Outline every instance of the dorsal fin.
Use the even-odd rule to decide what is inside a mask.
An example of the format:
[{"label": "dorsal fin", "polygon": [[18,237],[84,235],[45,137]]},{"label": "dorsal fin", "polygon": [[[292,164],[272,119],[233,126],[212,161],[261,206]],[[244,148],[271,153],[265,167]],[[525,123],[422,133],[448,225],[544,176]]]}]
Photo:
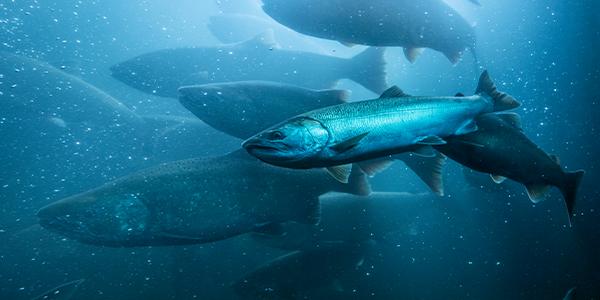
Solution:
[{"label": "dorsal fin", "polygon": [[341,90],[333,89],[331,90],[322,90],[318,91],[319,95],[323,101],[327,106],[339,104],[348,103],[352,92],[349,90]]},{"label": "dorsal fin", "polygon": [[520,131],[523,131],[521,118],[518,114],[514,113],[498,113],[495,115],[499,118],[512,125]]},{"label": "dorsal fin", "polygon": [[465,95],[459,92],[459,93],[456,94],[455,97],[465,97]]},{"label": "dorsal fin", "polygon": [[254,48],[255,47],[267,47],[272,48],[279,49],[282,47],[274,40],[274,34],[272,29],[267,29],[254,37],[248,40],[238,43],[241,45],[250,47]]},{"label": "dorsal fin", "polygon": [[398,86],[394,85],[383,92],[379,98],[381,99],[386,98],[391,98],[406,97],[410,97],[410,95],[404,93]]}]

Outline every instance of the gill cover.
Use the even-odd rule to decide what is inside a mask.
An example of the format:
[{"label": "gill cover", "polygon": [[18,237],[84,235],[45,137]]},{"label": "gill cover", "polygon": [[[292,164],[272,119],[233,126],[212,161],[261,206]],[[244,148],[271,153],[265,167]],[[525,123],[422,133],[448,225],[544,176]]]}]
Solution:
[{"label": "gill cover", "polygon": [[329,132],[321,123],[313,119],[305,117],[297,117],[276,125],[245,141],[242,145],[250,154],[260,159],[270,162],[297,162],[306,157],[315,157],[326,146],[329,139]]}]

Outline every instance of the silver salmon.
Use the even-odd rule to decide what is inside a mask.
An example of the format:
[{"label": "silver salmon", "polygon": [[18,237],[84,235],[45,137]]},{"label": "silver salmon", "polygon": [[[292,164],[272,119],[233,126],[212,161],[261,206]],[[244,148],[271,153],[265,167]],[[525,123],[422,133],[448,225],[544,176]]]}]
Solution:
[{"label": "silver salmon", "polygon": [[453,135],[460,135],[478,130],[474,119],[481,114],[512,109],[521,105],[511,97],[498,91],[488,74],[485,70],[480,77],[477,89],[473,96],[465,97],[411,97],[395,86],[385,91],[378,99],[342,104],[314,110],[289,119],[262,132],[245,141],[242,146],[252,155],[268,163],[283,167],[299,169],[326,167],[334,177],[342,182],[346,181],[351,168],[349,164],[383,157],[409,151],[425,156],[434,156],[432,145],[442,145],[446,143],[443,138]]}]

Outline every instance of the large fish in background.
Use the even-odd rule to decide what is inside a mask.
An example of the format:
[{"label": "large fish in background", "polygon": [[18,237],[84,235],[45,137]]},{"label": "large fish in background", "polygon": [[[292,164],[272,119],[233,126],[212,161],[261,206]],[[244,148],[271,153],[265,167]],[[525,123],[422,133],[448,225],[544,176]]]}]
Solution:
[{"label": "large fish in background", "polygon": [[558,158],[547,154],[524,134],[519,115],[511,113],[501,113],[497,114],[486,114],[476,117],[479,130],[463,135],[453,136],[446,138],[447,144],[434,146],[436,149],[461,164],[477,171],[491,174],[494,181],[499,183],[508,178],[525,185],[528,195],[532,201],[536,203],[548,196],[553,186],[558,187],[565,199],[570,222],[572,216],[581,179],[585,175],[585,171],[566,172],[560,167]]},{"label": "large fish in background", "polygon": [[90,84],[46,62],[29,58],[22,55],[17,55],[5,52],[0,52],[0,96],[4,111],[10,110],[19,114],[26,112],[37,115],[41,118],[45,118],[58,127],[65,127],[68,122],[84,122],[98,124],[114,123],[126,128],[137,127],[144,124],[144,120],[117,100]]},{"label": "large fish in background", "polygon": [[113,77],[132,87],[151,94],[165,97],[178,98],[178,90],[181,86],[238,81],[257,80],[271,81],[292,84],[314,89],[326,89],[334,87],[341,78],[348,78],[378,94],[387,88],[385,48],[369,48],[354,57],[347,59],[307,52],[281,50],[274,39],[272,30],[268,30],[251,39],[240,43],[224,45],[180,48],[161,50],[141,55],[110,67]]},{"label": "large fish in background", "polygon": [[[253,135],[296,115],[319,108],[346,103],[351,91],[339,90],[313,90],[286,84],[260,81],[245,81],[240,82],[200,85],[183,87],[179,89],[179,100],[182,105],[199,118],[214,128],[233,136],[243,139],[247,139]],[[403,161],[433,190],[440,195],[443,195],[443,186],[441,176],[441,168],[445,159],[441,156],[427,158],[406,154],[402,154],[394,157]],[[386,167],[386,162],[380,165],[376,163],[370,165],[377,167],[369,175],[382,171]]]},{"label": "large fish in background", "polygon": [[293,117],[258,134],[245,141],[242,145],[250,154],[270,164],[290,168],[302,169],[320,167],[325,167],[339,180],[344,182],[350,171],[349,163],[365,164],[361,162],[409,151],[413,151],[425,156],[435,156],[430,146],[445,144],[443,138],[453,135],[459,135],[477,130],[475,117],[484,113],[500,111],[517,108],[520,104],[511,97],[498,91],[488,74],[485,70],[481,75],[474,95],[469,97],[410,97],[395,86],[387,90],[377,99],[355,102],[322,108]]},{"label": "large fish in background", "polygon": [[268,224],[295,220],[302,223],[313,224],[319,222],[320,214],[319,195],[332,191],[348,192],[359,195],[369,195],[370,188],[365,175],[358,170],[353,173],[349,184],[342,184],[333,179],[322,169],[299,171],[275,167],[261,162],[241,149],[223,156],[192,159],[167,163],[137,172],[89,191],[60,200],[40,209],[37,214],[42,227],[87,244],[117,247],[192,244],[216,241],[251,231]]},{"label": "large fish in background", "polygon": [[238,138],[245,139],[292,116],[319,108],[348,102],[351,92],[346,90],[313,90],[283,83],[260,81],[240,81],[242,82],[220,83],[180,87],[179,92],[179,102],[197,117],[216,129]]},{"label": "large fish in background", "polygon": [[402,46],[406,57],[412,64],[426,47],[443,53],[450,61],[454,65],[458,63],[464,50],[468,48],[474,53],[476,40],[474,29],[461,15],[441,0],[332,0],[328,1],[316,0],[264,0],[263,11],[280,23],[298,32],[315,37],[339,41],[345,44],[357,44],[373,46]]}]

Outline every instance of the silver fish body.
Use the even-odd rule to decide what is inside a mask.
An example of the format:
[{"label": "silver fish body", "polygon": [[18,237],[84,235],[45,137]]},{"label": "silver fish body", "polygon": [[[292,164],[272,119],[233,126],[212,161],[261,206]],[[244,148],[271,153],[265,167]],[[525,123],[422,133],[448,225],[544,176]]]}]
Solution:
[{"label": "silver fish body", "polygon": [[264,131],[245,141],[242,146],[251,154],[266,162],[279,166],[300,169],[304,168],[329,167],[383,157],[408,151],[414,151],[421,154],[432,153],[429,146],[444,144],[444,137],[463,134],[477,130],[474,119],[480,114],[510,109],[520,106],[517,101],[505,94],[498,92],[485,70],[481,75],[475,95],[468,97],[411,97],[405,94],[397,87],[390,88],[377,99],[332,106],[304,113],[281,123]]}]

